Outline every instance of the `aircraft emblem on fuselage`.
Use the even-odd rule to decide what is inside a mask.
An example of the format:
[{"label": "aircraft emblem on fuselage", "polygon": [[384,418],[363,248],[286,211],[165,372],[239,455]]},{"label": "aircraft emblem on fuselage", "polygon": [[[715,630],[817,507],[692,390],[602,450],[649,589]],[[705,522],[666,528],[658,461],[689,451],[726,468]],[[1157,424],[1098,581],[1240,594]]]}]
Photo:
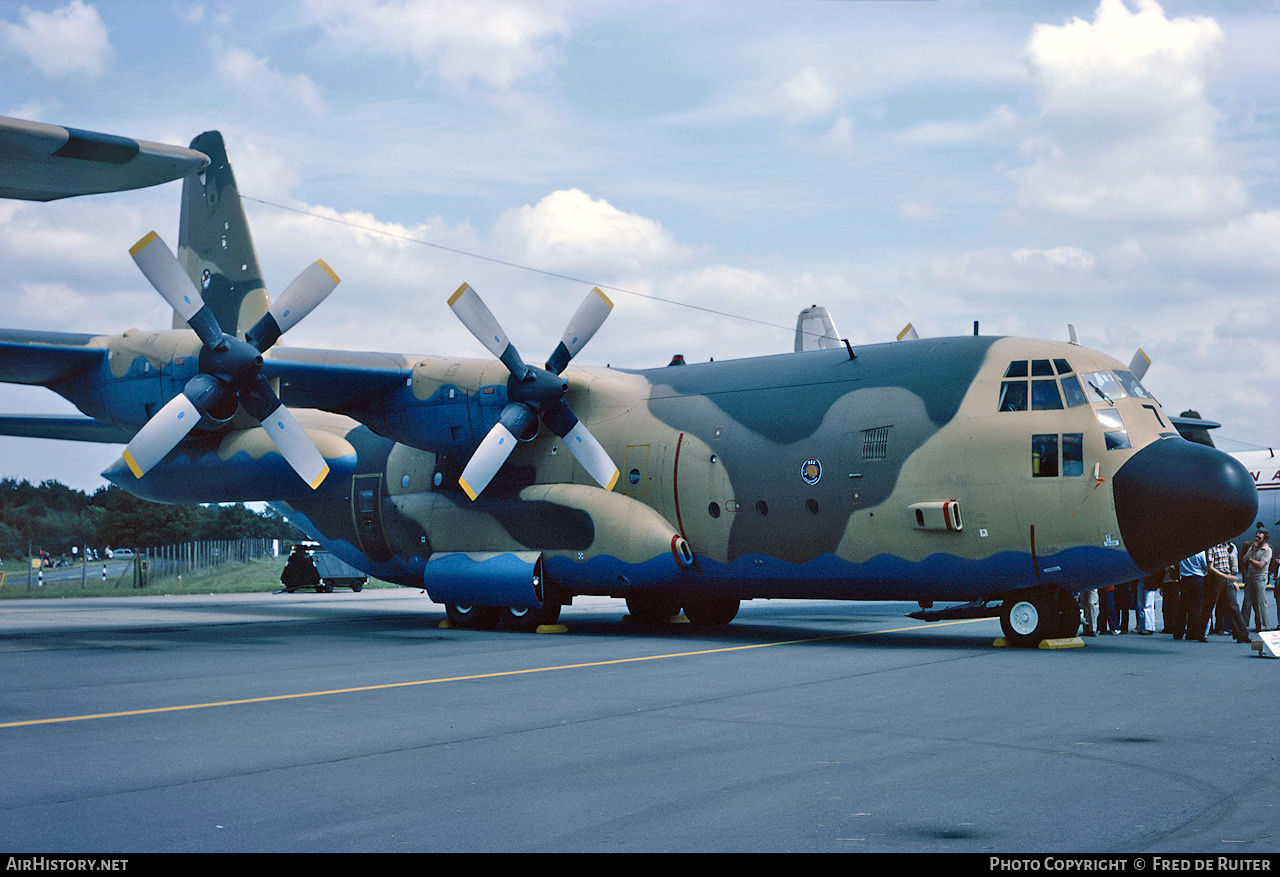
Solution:
[{"label": "aircraft emblem on fuselage", "polygon": [[815,485],[821,480],[822,470],[821,462],[815,458],[811,458],[804,461],[801,468],[801,477],[809,485]]}]

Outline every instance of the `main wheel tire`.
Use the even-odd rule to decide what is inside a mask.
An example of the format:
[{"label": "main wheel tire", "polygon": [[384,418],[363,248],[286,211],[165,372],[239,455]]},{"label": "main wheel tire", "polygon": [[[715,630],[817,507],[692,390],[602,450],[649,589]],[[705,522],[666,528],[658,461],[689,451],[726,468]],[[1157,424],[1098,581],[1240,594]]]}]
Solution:
[{"label": "main wheel tire", "polygon": [[735,598],[711,597],[697,597],[685,600],[684,613],[690,623],[702,626],[719,626],[729,624],[736,616],[740,607],[740,600]]},{"label": "main wheel tire", "polygon": [[447,618],[451,627],[463,629],[491,629],[497,627],[502,619],[502,609],[498,607],[472,606],[462,606],[454,604],[448,604],[445,608]]},{"label": "main wheel tire", "polygon": [[1075,601],[1068,593],[1057,587],[1047,587],[1021,591],[1003,602],[1001,617],[1001,626],[1007,640],[1015,646],[1036,647],[1042,640],[1074,636],[1079,628],[1079,610]]},{"label": "main wheel tire", "polygon": [[673,617],[679,614],[681,608],[677,599],[645,595],[626,597],[626,603],[629,614],[634,621],[643,624],[665,624]]},{"label": "main wheel tire", "polygon": [[526,632],[536,631],[539,626],[555,624],[559,619],[561,608],[560,604],[550,604],[540,608],[519,609],[508,607],[501,610],[503,625],[511,630]]}]

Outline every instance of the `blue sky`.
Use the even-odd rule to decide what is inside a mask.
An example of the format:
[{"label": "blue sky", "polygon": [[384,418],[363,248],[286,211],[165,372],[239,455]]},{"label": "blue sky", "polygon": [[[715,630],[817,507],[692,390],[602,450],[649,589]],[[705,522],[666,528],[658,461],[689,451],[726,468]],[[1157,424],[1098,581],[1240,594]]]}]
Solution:
[{"label": "blue sky", "polygon": [[[607,286],[618,308],[579,360],[636,367],[789,350],[797,310],[824,303],[853,344],[891,340],[909,320],[925,336],[981,332],[1065,339],[1071,322],[1084,343],[1125,360],[1141,345],[1155,361],[1144,383],[1175,413],[1189,407],[1223,423],[1219,442],[1228,449],[1279,444],[1280,317],[1280,11],[1275,3],[1111,1],[1071,2],[561,2],[314,0],[310,2],[0,2],[0,114],[184,145],[201,130],[221,129],[237,171],[269,289],[280,289],[313,258],[324,257],[344,280],[335,294],[285,338],[293,346],[485,354],[447,309],[446,299],[463,280],[477,288],[531,362],[547,354],[590,284]],[[168,326],[169,315],[128,258],[127,249],[153,227],[176,245],[179,183],[157,189],[44,204],[0,202],[0,326],[103,332]],[[51,478],[91,491],[120,449],[0,438],[0,477]],[[64,411],[46,391],[0,387],[0,409],[10,412]],[[531,269],[450,253],[443,246]]]}]

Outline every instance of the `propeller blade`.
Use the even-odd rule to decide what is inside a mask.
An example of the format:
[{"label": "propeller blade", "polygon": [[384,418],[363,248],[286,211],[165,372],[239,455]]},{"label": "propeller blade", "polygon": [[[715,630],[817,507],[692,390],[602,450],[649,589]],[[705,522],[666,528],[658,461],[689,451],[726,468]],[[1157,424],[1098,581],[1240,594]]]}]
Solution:
[{"label": "propeller blade", "polygon": [[612,491],[620,474],[618,469],[602,446],[580,420],[564,437],[570,451],[597,483],[607,491]]},{"label": "propeller blade", "polygon": [[503,362],[517,379],[523,379],[528,370],[498,322],[478,295],[468,284],[463,283],[447,302],[462,323],[486,348]]},{"label": "propeller blade", "polygon": [[223,332],[211,310],[206,308],[201,295],[176,258],[156,232],[152,231],[135,244],[130,250],[130,254],[144,275],[152,285],[170,305],[191,327],[207,347],[216,348],[221,345]]},{"label": "propeller blade", "polygon": [[459,479],[459,484],[473,502],[487,486],[516,447],[517,439],[503,423],[499,422],[491,429],[472,456]]},{"label": "propeller blade", "polygon": [[306,432],[289,410],[282,403],[261,422],[269,437],[283,456],[297,473],[313,490],[317,489],[329,474],[330,468]]},{"label": "propeller blade", "polygon": [[907,340],[919,340],[919,335],[912,323],[908,323],[898,335],[897,338],[898,341]]},{"label": "propeller blade", "polygon": [[141,478],[183,440],[187,435],[201,420],[201,413],[184,392],[170,400],[157,414],[148,421],[129,443],[122,455],[126,463],[136,478]]},{"label": "propeller blade", "polygon": [[329,472],[329,467],[305,431],[290,412],[280,401],[267,378],[259,374],[255,383],[240,391],[239,402],[246,412],[260,423],[277,448],[298,474],[313,489],[317,489]]},{"label": "propeller blade", "polygon": [[262,352],[271,347],[282,335],[299,322],[327,298],[340,282],[338,277],[324,261],[318,259],[306,268],[273,302],[266,313],[246,334],[246,340]]},{"label": "propeller blade", "polygon": [[1151,363],[1150,357],[1140,348],[1138,348],[1129,365],[1129,369],[1140,382],[1146,373]]},{"label": "propeller blade", "polygon": [[550,430],[564,438],[570,451],[596,481],[607,490],[612,490],[619,475],[619,471],[605,450],[580,420],[574,414],[566,401],[562,398],[556,405],[545,413],[545,423]]},{"label": "propeller blade", "polygon": [[545,365],[547,370],[559,375],[573,357],[577,355],[589,341],[611,313],[613,304],[599,288],[592,288],[571,319],[559,344]]}]

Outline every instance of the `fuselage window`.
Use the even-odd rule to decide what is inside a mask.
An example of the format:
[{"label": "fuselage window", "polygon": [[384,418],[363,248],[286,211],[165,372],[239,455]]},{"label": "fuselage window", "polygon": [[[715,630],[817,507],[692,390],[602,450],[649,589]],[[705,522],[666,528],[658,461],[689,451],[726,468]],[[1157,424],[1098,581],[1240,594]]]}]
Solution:
[{"label": "fuselage window", "polygon": [[998,410],[1002,412],[1009,411],[1027,411],[1028,395],[1027,381],[1004,381],[1001,386]]},{"label": "fuselage window", "polygon": [[1084,470],[1083,445],[1083,433],[1074,433],[1062,435],[1062,475],[1069,477],[1083,476]]},{"label": "fuselage window", "polygon": [[1032,380],[1032,391],[1031,404],[1032,410],[1058,410],[1064,408],[1056,380],[1051,379],[1045,380]]},{"label": "fuselage window", "polygon": [[1032,436],[1032,476],[1037,477],[1056,477],[1058,473],[1058,436],[1054,434],[1037,434]]},{"label": "fuselage window", "polygon": [[1054,434],[1036,434],[1032,436],[1032,477],[1056,477],[1060,475],[1068,477],[1077,477],[1084,474],[1083,433],[1070,433],[1059,435]]}]

